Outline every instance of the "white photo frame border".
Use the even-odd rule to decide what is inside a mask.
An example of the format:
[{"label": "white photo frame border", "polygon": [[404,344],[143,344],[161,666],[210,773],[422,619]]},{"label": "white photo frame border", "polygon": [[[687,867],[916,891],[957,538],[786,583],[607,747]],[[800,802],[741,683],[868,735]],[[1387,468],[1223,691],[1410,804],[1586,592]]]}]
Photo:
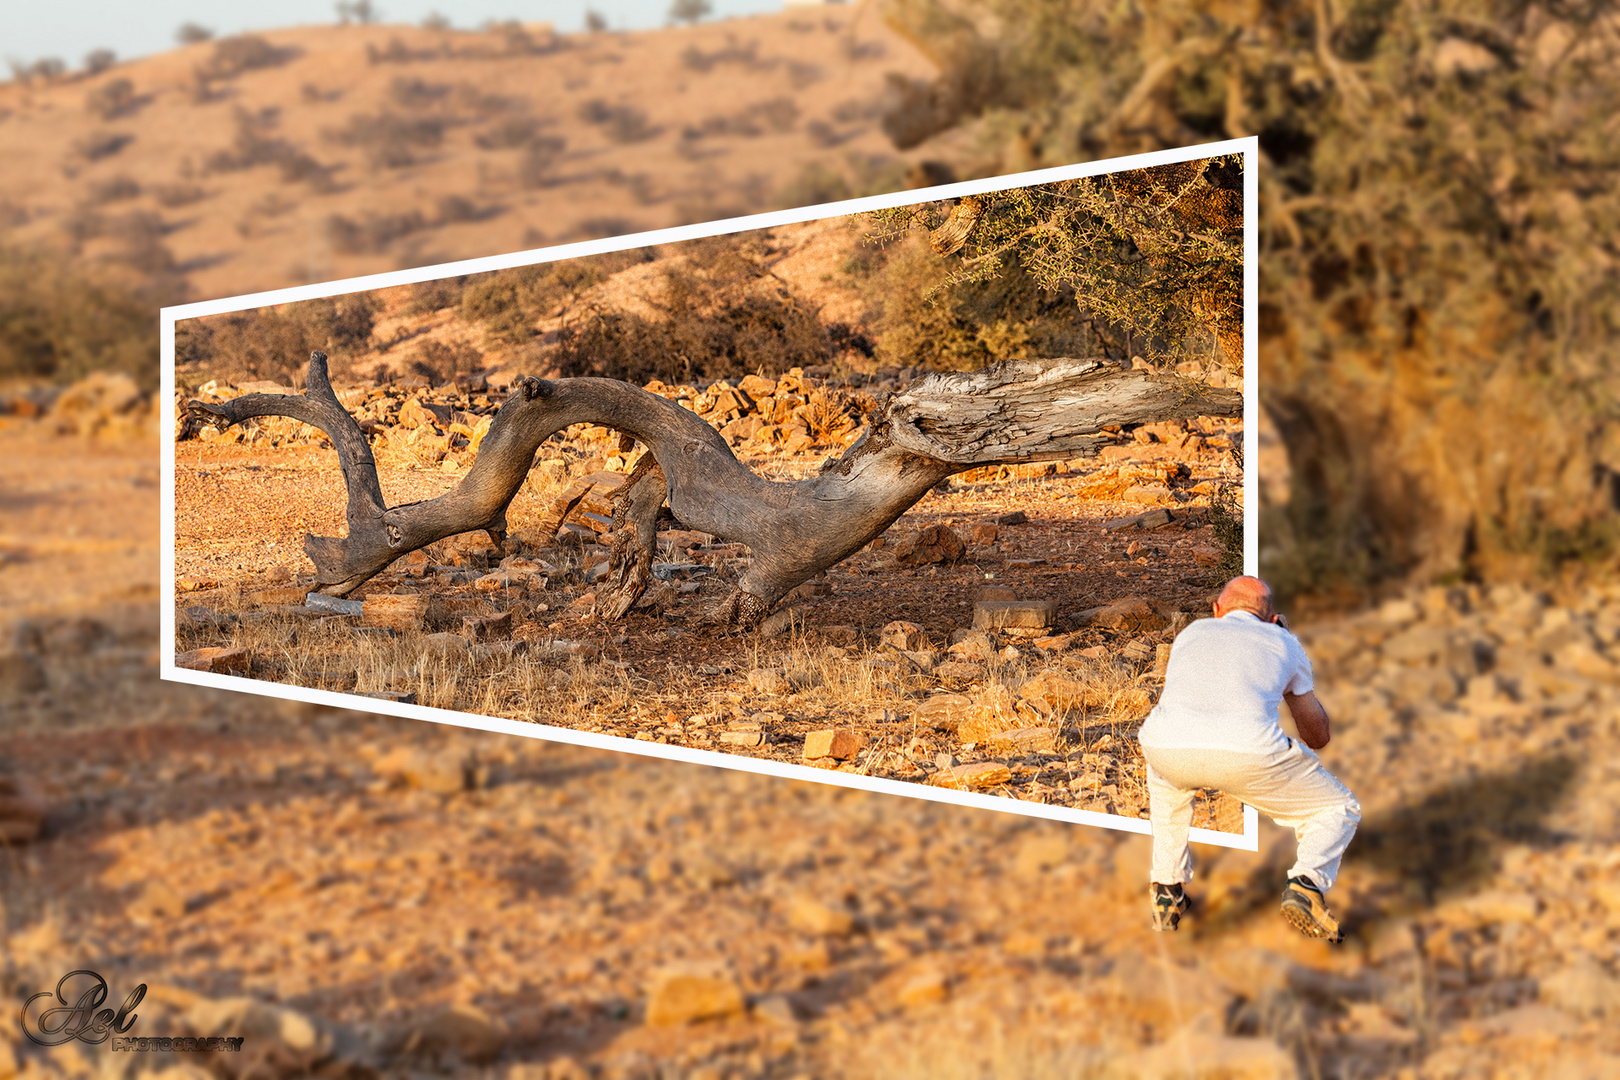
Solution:
[{"label": "white photo frame border", "polygon": [[[175,512],[175,326],[180,320],[704,238],[1010,189],[1225,155],[1240,155],[1244,162],[1243,210],[1244,425],[1245,445],[1258,420],[1257,350],[1258,230],[1258,138],[1242,138],[675,227],[165,307],[159,311],[163,432],[161,491],[162,529],[161,547],[160,676],[164,680],[554,742],[741,771],[1151,836],[1149,820],[813,767],[450,710],[181,668],[175,662],[176,517]],[[1258,573],[1258,468],[1250,455],[1245,455],[1243,565],[1247,574]],[[1258,813],[1245,804],[1242,834],[1193,827],[1190,840],[1212,846],[1258,852]]]}]

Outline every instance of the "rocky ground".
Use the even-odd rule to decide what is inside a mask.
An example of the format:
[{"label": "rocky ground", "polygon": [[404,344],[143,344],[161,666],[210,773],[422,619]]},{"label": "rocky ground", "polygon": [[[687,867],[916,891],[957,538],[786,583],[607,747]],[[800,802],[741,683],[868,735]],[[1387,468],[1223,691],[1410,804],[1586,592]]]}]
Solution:
[{"label": "rocky ground", "polygon": [[[1132,736],[1150,704],[1174,628],[1206,613],[1223,553],[1211,521],[1211,498],[1240,480],[1230,449],[1239,422],[1205,418],[1122,430],[1100,458],[974,470],[940,487],[868,548],[798,589],[771,634],[723,638],[702,626],[703,614],[727,595],[750,557],[746,547],[677,527],[659,533],[663,561],[645,608],[618,622],[595,616],[595,585],[608,570],[613,491],[638,458],[607,429],[582,426],[542,454],[509,517],[513,535],[501,552],[482,534],[450,539],[400,563],[356,593],[353,616],[303,603],[313,580],[299,551],[302,529],[341,530],[342,479],[320,433],[283,419],[220,432],[187,420],[176,450],[178,617],[182,663],[284,683],[374,694],[463,711],[1132,816],[1145,815],[1144,771]],[[724,432],[746,464],[776,479],[806,477],[856,438],[864,398],[898,384],[835,385],[795,372],[781,378],[650,389],[684,403]],[[470,464],[500,394],[477,387],[431,389],[397,382],[341,392],[370,433],[389,494],[399,502],[446,491]],[[1241,829],[1237,805],[1201,806],[1199,824]],[[240,389],[210,384],[208,396],[234,395]]]},{"label": "rocky ground", "polygon": [[[56,435],[36,420],[0,429],[6,545],[0,580],[8,624],[0,687],[5,733],[4,971],[0,1075],[61,1076],[159,1074],[560,1077],[925,1076],[1608,1077],[1620,1069],[1620,870],[1615,706],[1620,695],[1620,589],[1593,582],[1555,594],[1510,585],[1432,589],[1302,626],[1336,730],[1323,760],[1359,794],[1367,815],[1332,897],[1349,930],[1339,949],[1298,937],[1274,913],[1291,840],[1265,828],[1261,854],[1199,848],[1198,910],[1174,936],[1147,929],[1145,838],[162,683],[157,680],[155,445]],[[21,1001],[77,967],[99,971],[117,1002],[142,981],[150,987],[132,1036],[244,1036],[239,1054],[35,1047],[15,1028]]]}]

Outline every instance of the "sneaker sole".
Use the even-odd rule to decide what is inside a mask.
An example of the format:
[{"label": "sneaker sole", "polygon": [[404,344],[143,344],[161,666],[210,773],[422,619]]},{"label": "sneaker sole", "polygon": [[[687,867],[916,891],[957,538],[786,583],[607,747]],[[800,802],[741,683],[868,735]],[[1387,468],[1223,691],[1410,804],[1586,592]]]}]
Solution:
[{"label": "sneaker sole", "polygon": [[1331,930],[1316,921],[1312,914],[1301,906],[1293,903],[1282,905],[1281,914],[1285,920],[1304,935],[1314,939],[1323,940],[1336,944],[1343,942],[1343,930]]}]

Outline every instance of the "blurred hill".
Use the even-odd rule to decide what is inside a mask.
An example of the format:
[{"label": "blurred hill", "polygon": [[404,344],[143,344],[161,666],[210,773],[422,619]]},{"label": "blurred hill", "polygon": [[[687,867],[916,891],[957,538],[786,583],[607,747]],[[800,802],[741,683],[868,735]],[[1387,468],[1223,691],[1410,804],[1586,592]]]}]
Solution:
[{"label": "blurred hill", "polygon": [[90,74],[0,84],[0,142],[10,164],[0,180],[0,211],[13,243],[47,243],[81,264],[124,270],[175,299],[220,296],[672,225],[901,186],[913,158],[894,152],[877,124],[886,72],[926,75],[929,65],[869,11],[759,18],[662,32],[561,35],[512,23],[484,33],[368,25],[309,27],[192,45]]}]

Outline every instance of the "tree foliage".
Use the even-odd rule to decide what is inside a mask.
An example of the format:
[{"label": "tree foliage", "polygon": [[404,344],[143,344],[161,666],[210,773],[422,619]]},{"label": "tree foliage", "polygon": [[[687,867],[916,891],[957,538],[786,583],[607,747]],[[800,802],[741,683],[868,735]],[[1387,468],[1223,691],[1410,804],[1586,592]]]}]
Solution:
[{"label": "tree foliage", "polygon": [[1612,133],[1620,107],[1620,22],[1610,1],[1284,0],[1253,8],[1175,0],[1146,7],[1085,0],[886,0],[885,17],[936,60],[937,78],[903,84],[884,123],[898,145],[920,145],[944,130],[972,126],[958,172],[982,175],[1255,134],[1260,142],[1260,389],[1287,448],[1294,493],[1263,520],[1262,564],[1295,587],[1364,586],[1392,575],[1490,577],[1565,558],[1563,536],[1613,530],[1620,453],[1614,373],[1620,317],[1620,147]]},{"label": "tree foliage", "polygon": [[965,284],[991,282],[1016,267],[1042,292],[1071,296],[1090,325],[1127,357],[1134,351],[1165,363],[1188,359],[1193,349],[1217,336],[1233,367],[1242,365],[1242,177],[1240,159],[1223,157],[965,197],[949,207],[935,203],[875,212],[875,240],[890,241],[917,227],[929,231],[934,250],[953,249],[945,274],[931,293]]}]

